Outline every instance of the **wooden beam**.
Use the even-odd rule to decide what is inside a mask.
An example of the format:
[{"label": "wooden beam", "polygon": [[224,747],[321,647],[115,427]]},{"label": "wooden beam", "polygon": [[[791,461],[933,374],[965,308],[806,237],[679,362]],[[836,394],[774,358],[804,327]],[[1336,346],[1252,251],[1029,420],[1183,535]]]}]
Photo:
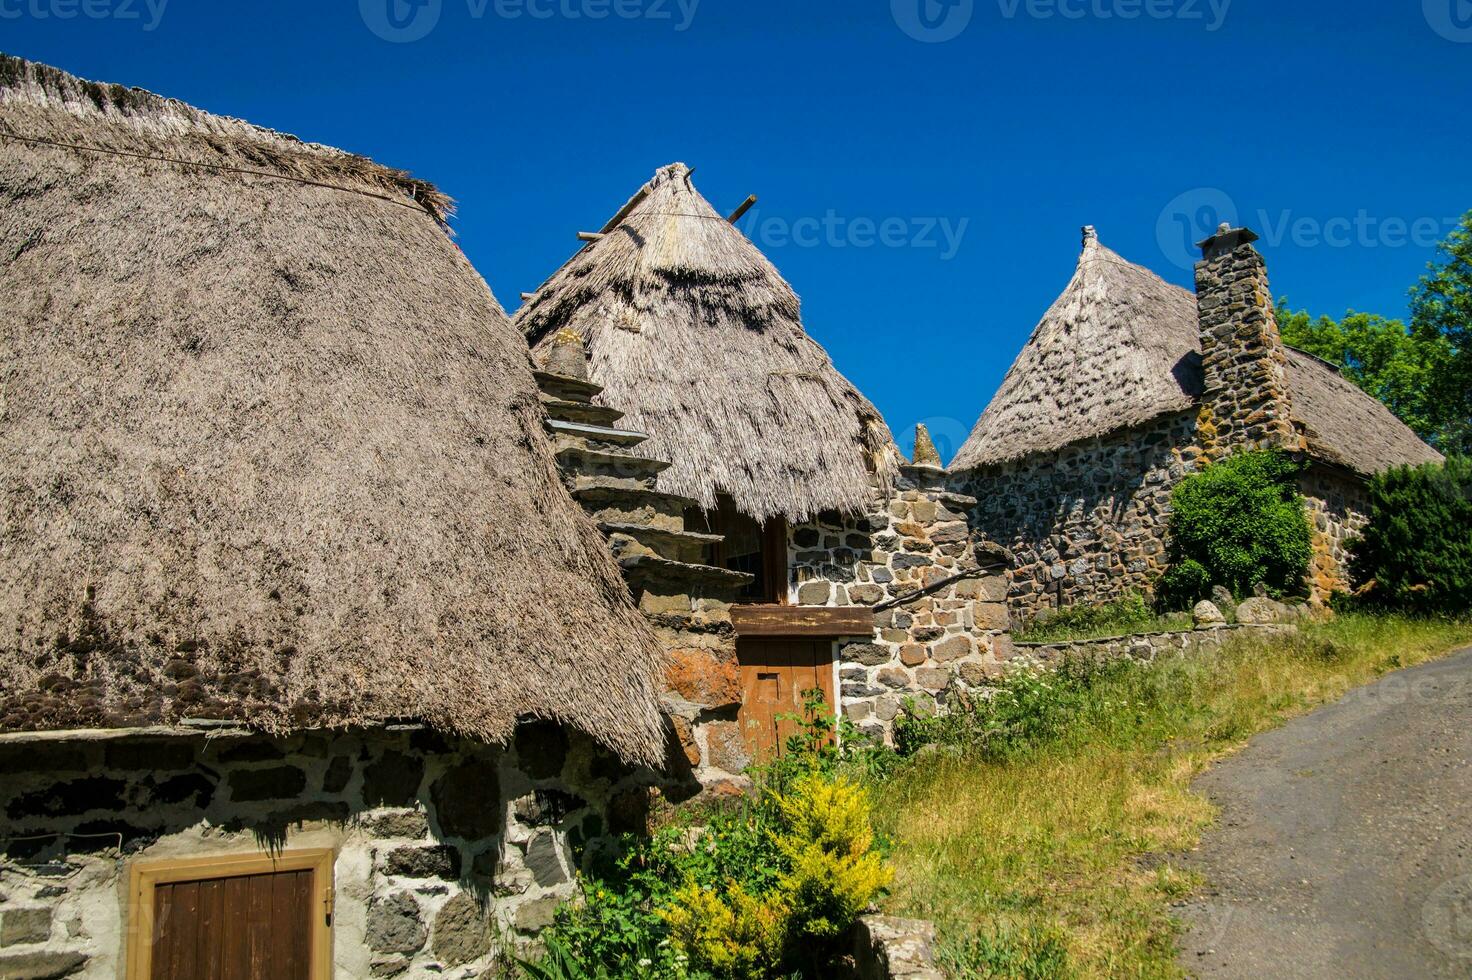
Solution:
[{"label": "wooden beam", "polygon": [[828,638],[846,636],[869,637],[874,629],[874,612],[867,607],[816,607],[761,605],[734,605],[731,611],[732,622],[739,636],[762,637],[805,637]]},{"label": "wooden beam", "polygon": [[520,293],[520,297],[523,302],[528,302],[533,299],[537,295],[535,293],[525,292]]},{"label": "wooden beam", "polygon": [[742,217],[757,203],[758,199],[757,195],[753,194],[748,197],[728,218],[728,222],[734,225]]},{"label": "wooden beam", "polygon": [[585,232],[581,231],[576,234],[578,239],[585,242],[596,242],[600,240],[604,237],[604,233],[598,232]]},{"label": "wooden beam", "polygon": [[606,223],[602,230],[605,234],[614,230],[625,220],[632,211],[648,197],[649,191],[646,185],[629,202]]}]

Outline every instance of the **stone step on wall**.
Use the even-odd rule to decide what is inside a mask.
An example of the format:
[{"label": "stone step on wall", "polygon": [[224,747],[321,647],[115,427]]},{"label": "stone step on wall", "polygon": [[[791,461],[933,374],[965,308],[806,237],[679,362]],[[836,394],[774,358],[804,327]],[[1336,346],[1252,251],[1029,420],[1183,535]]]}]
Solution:
[{"label": "stone step on wall", "polygon": [[730,606],[740,589],[751,582],[751,576],[706,564],[712,548],[723,538],[687,529],[684,516],[696,501],[656,490],[657,477],[669,464],[636,455],[644,435],[613,428],[621,414],[589,404],[601,389],[583,380],[542,372],[537,374],[560,469],[575,498],[599,524],[622,568],[633,597],[654,628],[667,658],[662,701],[672,728],[673,750],[665,783],[650,791],[678,801],[697,794],[706,799],[743,792],[749,784],[740,773],[749,763],[736,719],[742,692]]},{"label": "stone step on wall", "polygon": [[560,467],[567,473],[576,473],[582,476],[598,476],[632,480],[645,489],[653,489],[659,474],[669,468],[669,463],[624,452],[613,452],[569,444],[558,451],[556,455]]},{"label": "stone step on wall", "polygon": [[685,563],[698,564],[702,562],[712,546],[723,540],[722,536],[688,531],[673,531],[647,525],[636,525],[604,522],[598,525],[608,539],[616,557],[621,558],[639,555],[651,555]]},{"label": "stone step on wall", "polygon": [[543,397],[583,403],[591,403],[594,397],[603,391],[601,386],[587,380],[540,370],[533,373]]},{"label": "stone step on wall", "polygon": [[687,498],[646,489],[632,489],[615,486],[583,486],[573,490],[572,495],[598,523],[633,525],[644,525],[672,532],[685,532],[685,508],[695,503]]},{"label": "stone step on wall", "polygon": [[542,397],[543,407],[551,418],[562,421],[605,427],[611,427],[624,417],[624,413],[618,410],[580,401],[567,400],[549,396],[544,393]]}]

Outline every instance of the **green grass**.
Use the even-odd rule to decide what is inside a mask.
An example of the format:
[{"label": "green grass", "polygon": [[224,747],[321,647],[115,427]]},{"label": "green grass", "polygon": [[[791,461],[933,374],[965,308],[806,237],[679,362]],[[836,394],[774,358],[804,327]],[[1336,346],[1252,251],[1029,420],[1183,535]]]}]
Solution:
[{"label": "green grass", "polygon": [[1190,613],[1156,614],[1139,594],[1132,594],[1119,600],[1098,606],[1076,606],[1061,611],[1045,622],[1036,623],[1014,637],[1020,642],[1059,643],[1118,637],[1132,634],[1162,632],[1191,629],[1194,623]]},{"label": "green grass", "polygon": [[[1067,710],[1070,722],[1048,737],[918,754],[882,783],[880,817],[898,874],[886,912],[935,920],[940,930],[940,957],[956,977],[1178,977],[1174,960],[1176,931],[1167,906],[1201,884],[1172,865],[1171,854],[1191,848],[1215,816],[1209,802],[1190,791],[1189,783],[1210,761],[1239,747],[1247,738],[1328,701],[1393,669],[1428,661],[1472,640],[1472,624],[1347,615],[1284,638],[1237,638],[1221,651],[1078,674],[1049,710]],[[1049,686],[1032,681],[1019,697],[1048,697]]]}]

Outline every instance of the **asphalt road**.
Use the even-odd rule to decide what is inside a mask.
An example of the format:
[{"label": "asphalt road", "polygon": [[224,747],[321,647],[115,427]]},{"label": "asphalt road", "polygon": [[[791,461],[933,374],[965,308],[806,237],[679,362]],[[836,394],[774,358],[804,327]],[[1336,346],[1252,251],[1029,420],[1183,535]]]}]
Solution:
[{"label": "asphalt road", "polygon": [[1179,962],[1190,975],[1205,978],[1472,978],[1472,652],[1471,648],[1437,662],[1392,674],[1330,706],[1253,740],[1247,748],[1202,775],[1196,785],[1223,809],[1221,820],[1185,862],[1207,876],[1207,891],[1177,911],[1188,925]]}]

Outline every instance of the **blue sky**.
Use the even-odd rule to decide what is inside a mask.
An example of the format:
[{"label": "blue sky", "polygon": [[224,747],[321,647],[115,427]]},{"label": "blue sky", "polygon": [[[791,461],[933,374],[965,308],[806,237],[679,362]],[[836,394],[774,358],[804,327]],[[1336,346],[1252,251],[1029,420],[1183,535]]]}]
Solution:
[{"label": "blue sky", "polygon": [[459,200],[458,240],[509,310],[576,249],[575,232],[598,227],[659,165],[679,159],[697,167],[696,184],[721,209],[758,193],[757,210],[744,224],[804,298],[806,325],[848,377],[878,404],[905,447],[915,421],[929,421],[947,455],[975,421],[1035,323],[1072,274],[1082,224],[1097,225],[1103,242],[1182,286],[1191,284],[1185,243],[1225,211],[1262,232],[1275,290],[1316,313],[1361,309],[1396,316],[1450,221],[1472,207],[1472,4],[1460,0],[530,0],[386,0],[0,0],[0,50],[56,64],[86,77],[140,86],[413,170]]}]

